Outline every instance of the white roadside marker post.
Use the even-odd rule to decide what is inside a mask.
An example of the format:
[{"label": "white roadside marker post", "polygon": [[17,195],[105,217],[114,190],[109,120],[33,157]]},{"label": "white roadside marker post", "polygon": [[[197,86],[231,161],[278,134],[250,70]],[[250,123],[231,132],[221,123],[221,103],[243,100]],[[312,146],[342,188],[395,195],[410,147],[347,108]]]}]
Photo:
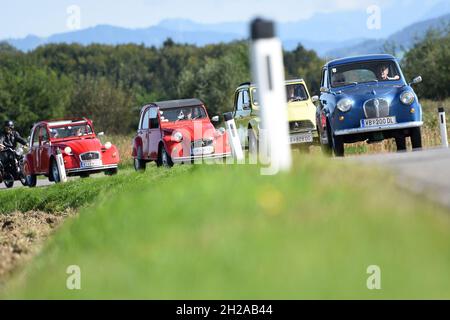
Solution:
[{"label": "white roadside marker post", "polygon": [[441,134],[442,145],[444,148],[448,148],[449,147],[447,130],[446,121],[446,116],[445,111],[443,107],[441,107],[438,109],[439,115],[440,130]]},{"label": "white roadside marker post", "polygon": [[234,115],[230,112],[224,114],[224,116],[228,137],[228,139],[230,143],[233,155],[234,158],[240,163],[244,160],[244,156],[242,148],[236,126],[233,116]]},{"label": "white roadside marker post", "polygon": [[56,160],[59,173],[60,181],[62,183],[68,182],[67,181],[67,177],[64,162],[63,156],[60,149],[57,150]]},{"label": "white roadside marker post", "polygon": [[265,133],[260,135],[260,150],[266,147],[268,152],[270,163],[270,168],[262,168],[262,175],[272,175],[276,174],[280,171],[289,171],[292,165],[292,158],[289,140],[289,132],[287,110],[287,102],[285,84],[285,80],[282,45],[280,40],[275,36],[275,29],[274,22],[260,19],[255,19],[251,24],[251,61],[252,77],[258,88],[258,92],[261,108],[261,129]]}]

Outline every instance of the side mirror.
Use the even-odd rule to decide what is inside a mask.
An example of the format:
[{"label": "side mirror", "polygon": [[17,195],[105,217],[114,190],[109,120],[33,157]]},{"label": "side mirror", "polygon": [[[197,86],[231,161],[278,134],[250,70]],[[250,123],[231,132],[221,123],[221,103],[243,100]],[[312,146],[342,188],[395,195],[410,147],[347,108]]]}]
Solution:
[{"label": "side mirror", "polygon": [[105,133],[103,132],[101,132],[96,135],[98,136],[105,136]]},{"label": "side mirror", "polygon": [[313,103],[317,103],[319,101],[319,97],[316,95],[314,95],[311,99]]},{"label": "side mirror", "polygon": [[321,93],[328,93],[331,91],[326,87],[321,87],[320,90]]},{"label": "side mirror", "polygon": [[421,83],[423,80],[421,76],[416,76],[418,77],[414,78],[410,84],[411,85],[413,85]]},{"label": "side mirror", "polygon": [[220,120],[219,116],[213,116],[211,119],[212,122],[219,122]]}]

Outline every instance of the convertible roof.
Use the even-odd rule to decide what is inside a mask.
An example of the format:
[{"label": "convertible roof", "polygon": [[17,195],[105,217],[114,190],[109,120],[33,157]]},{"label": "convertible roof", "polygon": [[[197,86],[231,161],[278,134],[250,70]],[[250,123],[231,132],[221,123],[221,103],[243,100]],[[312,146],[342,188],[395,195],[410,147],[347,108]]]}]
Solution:
[{"label": "convertible roof", "polygon": [[152,105],[154,105],[160,108],[161,109],[167,109],[183,107],[199,106],[204,104],[201,100],[197,99],[184,99],[180,100],[176,100],[164,101],[152,103]]}]

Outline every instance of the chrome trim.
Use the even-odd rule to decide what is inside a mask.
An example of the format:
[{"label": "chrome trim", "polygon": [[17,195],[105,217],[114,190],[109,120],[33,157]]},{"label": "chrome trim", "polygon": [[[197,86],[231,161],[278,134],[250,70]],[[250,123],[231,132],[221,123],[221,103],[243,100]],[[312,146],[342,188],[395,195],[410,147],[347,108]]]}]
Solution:
[{"label": "chrome trim", "polygon": [[[363,107],[364,113],[367,119],[372,118],[378,118],[385,117],[389,116],[390,110],[390,101],[384,98],[374,98],[368,100],[364,102]],[[370,102],[374,102],[375,111],[376,113],[375,115],[369,114],[368,115],[367,106]],[[380,110],[381,107],[381,103],[385,103],[384,108]],[[382,113],[380,112],[385,111]],[[387,108],[387,110],[384,109]]]},{"label": "chrome trim", "polygon": [[334,135],[338,136],[354,134],[365,133],[373,132],[390,130],[405,129],[418,127],[422,127],[423,125],[423,121],[417,121],[413,122],[400,123],[393,125],[381,126],[365,128],[358,128],[350,129],[338,130],[334,132]]},{"label": "chrome trim", "polygon": [[85,168],[79,168],[71,169],[67,169],[66,172],[70,174],[73,173],[78,173],[94,171],[98,171],[110,169],[114,169],[118,168],[118,165],[104,165],[100,166],[97,166]]},{"label": "chrome trim", "polygon": [[[100,152],[96,151],[87,151],[89,152],[85,152],[79,155],[79,157],[80,161],[86,161],[97,160],[101,160],[102,158],[102,156]],[[97,159],[83,160],[82,157],[83,155],[88,154],[92,154],[90,153],[95,154],[99,155]]]},{"label": "chrome trim", "polygon": [[198,156],[182,157],[174,158],[171,160],[175,163],[186,162],[199,159],[207,160],[211,160],[230,157],[233,155],[230,153],[223,153],[221,154],[202,155]]}]

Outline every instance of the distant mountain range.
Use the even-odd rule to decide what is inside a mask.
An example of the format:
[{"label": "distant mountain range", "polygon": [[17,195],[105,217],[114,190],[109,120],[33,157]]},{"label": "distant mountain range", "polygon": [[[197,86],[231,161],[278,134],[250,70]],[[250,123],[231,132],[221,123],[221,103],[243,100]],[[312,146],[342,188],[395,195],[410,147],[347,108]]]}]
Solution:
[{"label": "distant mountain range", "polygon": [[384,39],[366,39],[354,45],[343,45],[339,48],[333,49],[325,53],[325,56],[330,57],[337,57],[385,52],[385,46],[395,45],[398,52],[401,56],[403,50],[408,50],[414,46],[414,44],[423,39],[428,31],[431,29],[442,32],[445,31],[450,31],[450,14],[449,14],[436,18],[413,24],[399,31]]},{"label": "distant mountain range", "polygon": [[[423,16],[428,20],[410,24],[412,18],[406,14],[400,14],[394,10],[387,10],[382,17],[382,28],[378,30],[370,30],[366,28],[367,13],[359,11],[322,14],[317,14],[309,19],[296,22],[280,23],[278,27],[278,32],[286,49],[292,50],[300,43],[306,48],[315,50],[321,56],[330,58],[358,54],[383,52],[385,43],[394,43],[405,48],[410,48],[417,40],[422,38],[429,28],[442,28],[450,23],[450,13],[439,17],[435,16],[450,11],[450,1],[444,0],[437,8],[425,13],[417,13],[416,22]],[[41,45],[52,43],[78,43],[84,45],[95,43],[114,45],[130,43],[141,44],[148,46],[160,46],[168,38],[172,38],[175,42],[194,44],[200,46],[216,43],[245,39],[248,35],[248,23],[240,22],[235,22],[211,24],[203,24],[183,19],[170,19],[161,21],[158,25],[139,29],[130,29],[106,25],[100,25],[90,28],[64,33],[57,34],[47,37],[28,36],[20,39],[7,39],[6,41],[18,49],[24,51],[32,50]]]}]

